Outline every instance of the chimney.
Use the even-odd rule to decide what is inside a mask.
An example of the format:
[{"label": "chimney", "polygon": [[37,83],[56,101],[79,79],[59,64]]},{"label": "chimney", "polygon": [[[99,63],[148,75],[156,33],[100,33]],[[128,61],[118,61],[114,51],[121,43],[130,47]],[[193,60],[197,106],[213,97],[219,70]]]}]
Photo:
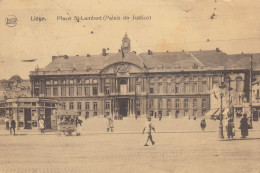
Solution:
[{"label": "chimney", "polygon": [[64,55],[64,59],[68,59],[68,55]]},{"label": "chimney", "polygon": [[221,52],[219,48],[216,48],[216,52]]},{"label": "chimney", "polygon": [[121,53],[121,49],[118,49],[118,52]]},{"label": "chimney", "polygon": [[148,55],[151,55],[152,53],[152,51],[150,50],[148,50]]},{"label": "chimney", "polygon": [[80,55],[75,55],[78,56]]},{"label": "chimney", "polygon": [[52,60],[53,62],[56,58],[57,60],[57,56],[52,56]]},{"label": "chimney", "polygon": [[107,49],[103,48],[102,55],[105,56],[106,56],[106,50]]},{"label": "chimney", "polygon": [[243,52],[240,54],[245,54]]},{"label": "chimney", "polygon": [[87,57],[90,57],[90,54],[87,54]]}]

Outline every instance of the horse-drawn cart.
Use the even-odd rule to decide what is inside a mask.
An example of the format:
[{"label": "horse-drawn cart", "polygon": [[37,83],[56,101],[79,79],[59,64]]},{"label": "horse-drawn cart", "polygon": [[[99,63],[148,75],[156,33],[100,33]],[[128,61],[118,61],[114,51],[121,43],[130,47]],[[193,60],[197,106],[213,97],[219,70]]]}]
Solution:
[{"label": "horse-drawn cart", "polygon": [[63,133],[67,136],[71,136],[72,134],[72,132],[76,131],[76,123],[75,121],[77,116],[78,118],[78,113],[75,111],[67,111],[61,110],[57,112],[58,126],[58,131]]}]

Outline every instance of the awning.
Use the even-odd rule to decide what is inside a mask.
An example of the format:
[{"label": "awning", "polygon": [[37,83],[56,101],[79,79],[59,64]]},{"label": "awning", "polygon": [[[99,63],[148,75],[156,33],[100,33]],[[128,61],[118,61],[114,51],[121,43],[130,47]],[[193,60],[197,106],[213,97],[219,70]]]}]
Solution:
[{"label": "awning", "polygon": [[206,117],[210,117],[216,113],[219,109],[211,109],[213,110],[209,110],[205,115]]}]

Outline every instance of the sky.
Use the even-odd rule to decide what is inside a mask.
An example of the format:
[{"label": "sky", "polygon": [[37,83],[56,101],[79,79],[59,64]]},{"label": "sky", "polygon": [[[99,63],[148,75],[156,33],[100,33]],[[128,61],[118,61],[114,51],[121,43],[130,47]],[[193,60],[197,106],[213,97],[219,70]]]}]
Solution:
[{"label": "sky", "polygon": [[[167,51],[174,52],[184,50],[188,51],[207,50],[214,50],[217,48],[228,54],[253,53],[260,53],[260,0],[170,0],[94,0],[66,0],[0,0],[0,79],[8,79],[12,76],[18,74],[24,79],[29,79],[29,72],[35,70],[35,67],[44,68],[51,60],[52,56],[63,55],[76,56],[74,55],[101,54],[103,48],[109,48],[108,52],[117,52],[120,48],[123,36],[127,33],[131,41],[131,50],[140,53],[150,50],[154,52],[163,52]],[[120,17],[120,20],[85,21],[77,22],[73,20],[73,16],[101,16]],[[17,17],[17,25],[13,27],[8,27],[6,23],[6,19],[9,15]],[[132,20],[132,15],[139,16],[151,16],[151,20]],[[57,20],[57,16],[72,17],[72,21],[63,21]],[[46,21],[39,22],[30,20],[37,16],[46,18]],[[30,60],[37,59],[33,62],[25,62],[22,60]],[[130,20],[123,20],[123,16],[128,16]],[[213,20],[210,18],[214,14]]]}]

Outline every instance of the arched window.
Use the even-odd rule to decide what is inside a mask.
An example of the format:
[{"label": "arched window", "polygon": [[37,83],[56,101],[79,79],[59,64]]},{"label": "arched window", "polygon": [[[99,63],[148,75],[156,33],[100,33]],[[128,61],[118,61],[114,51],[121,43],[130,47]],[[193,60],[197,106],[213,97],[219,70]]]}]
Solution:
[{"label": "arched window", "polygon": [[236,91],[242,91],[242,77],[237,77],[236,80]]},{"label": "arched window", "polygon": [[187,108],[188,108],[188,99],[185,99],[184,102],[184,107]]},{"label": "arched window", "polygon": [[126,94],[127,92],[127,81],[125,80],[121,80],[120,83],[120,93],[122,94]]}]

